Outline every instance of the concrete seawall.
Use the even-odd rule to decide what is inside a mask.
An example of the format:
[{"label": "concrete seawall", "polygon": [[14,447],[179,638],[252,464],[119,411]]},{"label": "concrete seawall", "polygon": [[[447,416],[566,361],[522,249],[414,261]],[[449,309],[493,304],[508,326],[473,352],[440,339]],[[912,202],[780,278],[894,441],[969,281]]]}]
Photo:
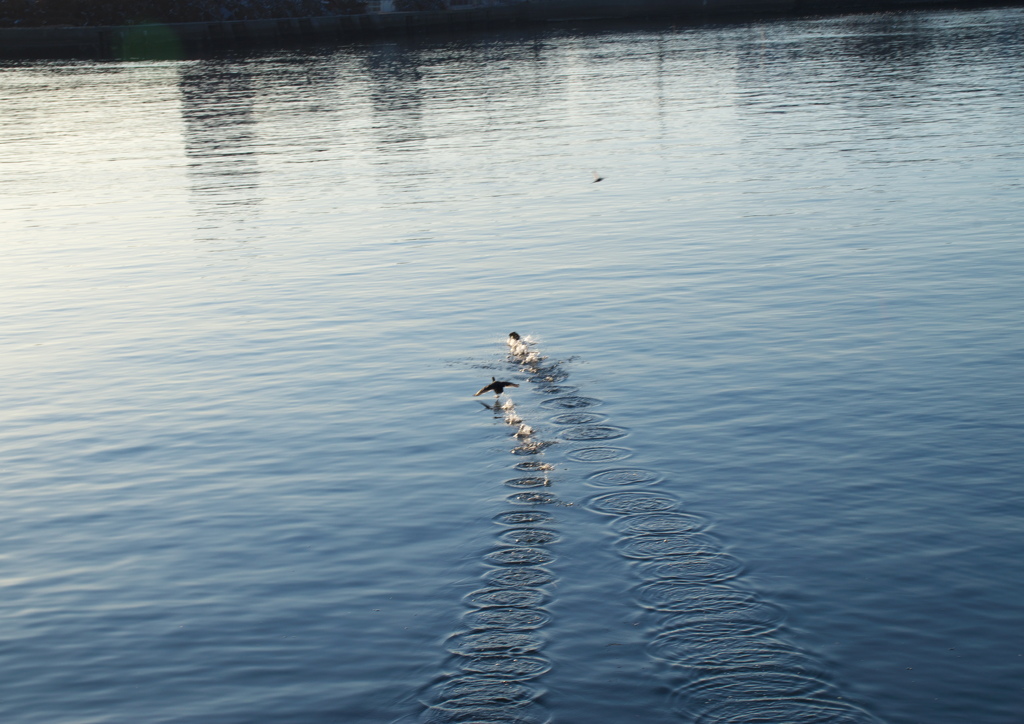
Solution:
[{"label": "concrete seawall", "polygon": [[175,57],[183,53],[192,53],[260,43],[351,40],[379,34],[409,32],[421,28],[470,28],[513,24],[527,19],[525,4],[440,12],[412,12],[233,21],[127,25],[123,26],[0,28],[0,57],[13,58],[75,57],[116,58]]},{"label": "concrete seawall", "polygon": [[354,15],[236,21],[130,25],[126,26],[0,28],[0,58],[42,58],[79,57],[121,59],[144,58],[169,58],[233,47],[271,43],[326,42],[362,39],[378,35],[403,34],[424,30],[442,31],[563,21],[671,17],[687,20],[744,18],[753,16],[830,13],[993,4],[954,0],[526,0],[514,4],[443,11],[376,13]]}]

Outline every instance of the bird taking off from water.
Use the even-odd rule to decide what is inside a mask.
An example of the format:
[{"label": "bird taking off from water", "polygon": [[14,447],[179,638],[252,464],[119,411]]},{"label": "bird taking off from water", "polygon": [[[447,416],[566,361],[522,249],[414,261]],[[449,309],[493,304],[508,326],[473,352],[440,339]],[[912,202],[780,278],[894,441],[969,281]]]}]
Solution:
[{"label": "bird taking off from water", "polygon": [[492,375],[492,382],[488,384],[473,395],[478,396],[489,391],[494,391],[496,397],[502,394],[506,387],[518,387],[518,384],[507,381],[498,381]]},{"label": "bird taking off from water", "polygon": [[604,177],[600,176],[596,171],[593,171],[594,181],[594,183],[604,180]]}]

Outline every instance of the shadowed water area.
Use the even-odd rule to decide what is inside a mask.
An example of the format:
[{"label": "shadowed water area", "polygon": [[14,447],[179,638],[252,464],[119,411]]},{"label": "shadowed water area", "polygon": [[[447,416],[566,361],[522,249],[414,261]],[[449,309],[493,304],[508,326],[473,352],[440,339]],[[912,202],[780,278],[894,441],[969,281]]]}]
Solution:
[{"label": "shadowed water area", "polygon": [[[14,62],[0,65],[1,386],[0,395],[0,720],[38,724],[256,722],[611,724],[720,723],[1007,724],[1024,708],[1022,481],[1024,194],[1019,125],[1024,113],[1024,11],[1002,9],[871,15],[698,27],[571,27],[153,62]],[[492,377],[519,385],[473,397]]]}]

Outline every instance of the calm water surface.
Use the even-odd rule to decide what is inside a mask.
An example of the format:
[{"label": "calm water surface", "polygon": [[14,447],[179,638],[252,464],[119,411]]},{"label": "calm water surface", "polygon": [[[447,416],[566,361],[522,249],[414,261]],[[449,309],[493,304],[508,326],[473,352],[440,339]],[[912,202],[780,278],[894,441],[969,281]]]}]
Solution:
[{"label": "calm water surface", "polygon": [[[692,28],[571,28],[165,62],[8,63],[0,68],[0,211],[2,215],[0,445],[0,719],[17,723],[498,722],[589,724],[696,722],[852,722],[1009,724],[1024,707],[1022,369],[1024,11],[1004,10],[878,15]],[[471,395],[493,375],[519,384],[500,399]],[[504,337],[515,328],[530,343],[510,356]]]}]

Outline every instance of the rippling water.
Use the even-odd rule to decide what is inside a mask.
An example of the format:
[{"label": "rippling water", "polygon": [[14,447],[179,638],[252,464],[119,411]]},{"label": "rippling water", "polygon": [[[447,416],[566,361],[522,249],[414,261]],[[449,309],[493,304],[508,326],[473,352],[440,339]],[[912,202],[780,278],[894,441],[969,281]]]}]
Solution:
[{"label": "rippling water", "polygon": [[[3,221],[0,563],[0,719],[12,722],[644,722],[853,722],[1006,724],[1024,707],[1022,427],[1024,340],[1020,118],[1024,109],[1024,11],[997,10],[872,15],[706,27],[552,28],[160,63],[9,63],[0,67],[0,211]],[[492,377],[518,383],[501,397],[471,395]],[[529,344],[509,350],[505,335],[514,328]]]}]

